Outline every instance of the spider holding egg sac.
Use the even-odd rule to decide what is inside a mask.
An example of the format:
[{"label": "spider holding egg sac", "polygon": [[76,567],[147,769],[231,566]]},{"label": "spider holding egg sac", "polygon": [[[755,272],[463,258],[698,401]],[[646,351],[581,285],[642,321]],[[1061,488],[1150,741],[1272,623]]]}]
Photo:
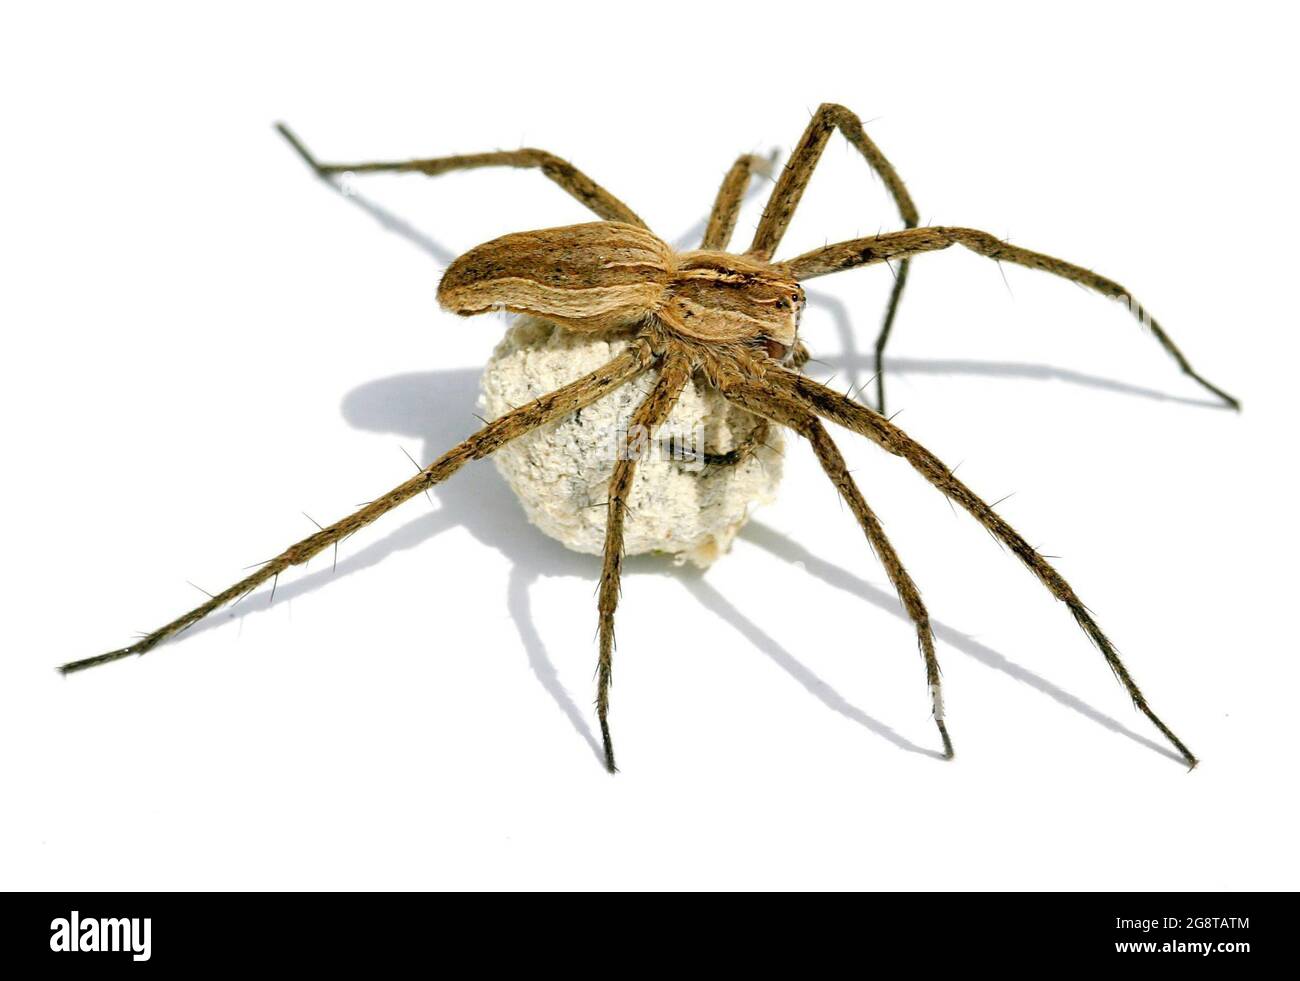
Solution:
[{"label": "spider holding egg sac", "polygon": [[[597,474],[604,493],[598,508],[542,499],[515,469],[511,483],[537,525],[574,547],[604,554],[598,594],[599,644],[596,703],[607,768],[616,770],[608,716],[614,645],[614,618],[631,526],[634,549],[676,552],[706,563],[725,551],[750,499],[775,488],[756,485],[726,496],[776,440],[776,426],[806,438],[821,466],[856,518],[914,624],[926,672],[932,715],[948,758],[954,752],[944,719],[939,669],[929,617],[918,591],[824,426],[824,419],[865,437],[909,464],[1004,544],[1070,612],[1101,653],[1135,704],[1193,767],[1197,759],[1152,709],[1088,609],[1050,563],[942,462],[877,411],[802,374],[808,355],[798,336],[805,279],[897,260],[893,290],[876,347],[878,362],[894,320],[912,256],[958,244],[983,256],[1048,272],[1124,302],[1186,373],[1234,409],[1238,402],[1197,374],[1161,327],[1115,282],[1071,263],[1008,244],[985,232],[965,227],[917,227],[917,212],[902,181],[850,111],[829,103],[818,109],[775,184],[750,245],[743,254],[726,251],[750,177],[768,166],[763,158],[743,154],[721,185],[700,249],[678,252],[657,237],[631,209],[568,162],[542,150],[526,149],[390,163],[320,164],[285,126],[279,129],[320,177],[390,171],[435,175],[471,168],[502,166],[538,169],[598,216],[597,222],[506,235],[465,252],[448,267],[437,289],[441,306],[464,317],[499,309],[523,315],[541,343],[565,345],[585,357],[602,352],[589,369],[569,378],[521,405],[498,399],[492,421],[397,487],[296,544],[203,604],[125,648],[61,666],[66,674],[143,652],[323,551],[474,461],[572,424],[621,399],[627,411],[612,429],[612,415],[598,424],[618,437],[615,452],[596,452],[591,444],[565,439],[560,457],[574,473]],[[905,229],[825,246],[780,262],[773,258],[828,140],[837,128],[883,180],[897,204]],[[713,481],[722,501],[715,517],[686,535],[675,535],[684,518],[656,533],[628,518],[629,500],[643,491],[636,472],[658,434],[689,399],[697,419],[710,420],[724,437],[713,449],[697,447],[708,465],[691,479]],[[649,483],[668,494],[680,471],[669,464]],[[604,516],[603,526],[577,525],[566,509]],[[877,408],[883,410],[883,373],[878,375]]]}]

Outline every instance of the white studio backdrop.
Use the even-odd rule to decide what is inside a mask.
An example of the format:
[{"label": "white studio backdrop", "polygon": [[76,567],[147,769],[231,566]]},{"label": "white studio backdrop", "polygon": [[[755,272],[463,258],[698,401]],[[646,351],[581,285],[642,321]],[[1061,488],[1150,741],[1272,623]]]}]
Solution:
[{"label": "white studio backdrop", "polygon": [[[1290,13],[1272,5],[1092,5],[1086,19],[1034,5],[656,5],[552,5],[236,5],[201,13],[165,5],[65,5],[2,15],[6,187],[1,221],[6,639],[0,670],[0,884],[7,888],[557,888],[1146,889],[1295,888],[1293,565],[1295,150]],[[1120,307],[1066,283],[956,250],[917,258],[891,347],[891,412],[988,500],[1057,564],[1114,639],[1155,707],[1204,760],[1191,775],[1173,760],[1068,615],[1016,561],[902,463],[841,432],[842,450],[924,594],[935,621],[957,760],[937,761],[920,657],[886,578],[806,448],[792,444],[780,500],[759,510],[731,554],[702,576],[650,558],[627,563],[611,715],[622,773],[608,777],[594,750],[595,558],[569,553],[531,528],[490,463],[479,463],[348,541],[333,572],[328,555],[151,655],[63,680],[53,666],[131,641],[213,592],[304,535],[401,480],[473,430],[478,371],[505,327],[496,317],[461,320],[436,309],[436,279],[453,255],[501,233],[588,220],[582,208],[535,173],[357,178],[351,200],[316,181],[270,127],[283,118],[324,158],[389,159],[536,145],[576,161],[674,242],[698,227],[737,153],[791,148],[818,102],[852,107],[907,181],[925,221],[978,227],[1113,275],[1153,310],[1201,371],[1244,401],[1241,415],[1214,408]],[[891,274],[875,267],[813,282],[802,335],[840,389],[866,381]],[[783,255],[899,224],[883,186],[836,136],[787,237]],[[753,230],[762,199],[750,198],[736,239]]]}]

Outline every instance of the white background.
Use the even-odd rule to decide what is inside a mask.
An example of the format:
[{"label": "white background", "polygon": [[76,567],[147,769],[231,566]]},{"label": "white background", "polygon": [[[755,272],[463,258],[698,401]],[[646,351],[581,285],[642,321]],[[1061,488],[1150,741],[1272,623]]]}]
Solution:
[{"label": "white background", "polygon": [[[10,8],[0,32],[6,174],[2,207],[4,655],[0,657],[0,885],[10,888],[503,888],[1207,889],[1296,887],[1294,563],[1296,152],[1291,16],[1278,5],[1090,5],[1086,15],[1041,6],[804,4],[232,6],[197,14],[172,6]],[[1117,305],[1045,276],[954,250],[917,259],[895,335],[891,411],[988,500],[1051,555],[1117,643],[1154,705],[1204,761],[1189,775],[1135,711],[1072,619],[1014,560],[901,462],[846,434],[843,450],[925,595],[937,625],[957,760],[939,762],[915,641],[879,567],[804,446],[793,448],[779,502],[760,511],[731,554],[702,577],[657,560],[631,560],[620,611],[613,720],[622,773],[604,773],[592,737],[596,559],[569,553],[528,526],[491,464],[477,464],[346,543],[335,575],[324,558],[154,654],[62,680],[54,665],[125,643],[203,599],[186,580],[214,591],[322,523],[410,476],[401,447],[425,462],[472,430],[477,372],[503,329],[500,319],[460,320],[437,311],[433,287],[450,256],[502,232],[588,220],[578,205],[535,173],[368,178],[356,188],[407,228],[404,236],[314,179],[270,127],[283,117],[325,158],[401,158],[537,144],[576,161],[673,241],[695,229],[737,152],[791,147],[818,102],[852,106],[907,180],[925,221],[977,226],[1112,274],[1152,309],[1203,372],[1245,401],[1242,415],[1216,409]],[[844,386],[871,376],[869,352],[891,276],[880,267],[817,281],[802,335]],[[782,253],[898,225],[884,189],[836,136]],[[738,238],[753,230],[760,201],[751,198]]]}]

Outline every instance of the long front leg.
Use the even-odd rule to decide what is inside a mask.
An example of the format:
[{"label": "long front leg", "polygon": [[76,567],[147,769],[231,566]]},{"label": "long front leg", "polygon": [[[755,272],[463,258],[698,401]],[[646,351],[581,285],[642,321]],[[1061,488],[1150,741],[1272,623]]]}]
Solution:
[{"label": "long front leg", "polygon": [[1190,768],[1198,761],[1188,748],[1152,710],[1113,646],[1074,591],[1054,567],[991,507],[959,480],[942,461],[878,413],[811,379],[777,367],[767,372],[764,381],[732,381],[729,394],[772,405],[775,412],[800,412],[809,411],[867,437],[892,454],[901,457],[950,499],[957,502],[996,538],[1009,548],[1056,598],[1066,604],[1074,618],[1100,651],[1136,706],[1182,755]]},{"label": "long front leg", "polygon": [[652,445],[655,432],[668,417],[691,372],[689,361],[681,353],[670,353],[662,362],[659,379],[651,391],[632,414],[625,433],[617,434],[618,456],[609,482],[604,557],[598,600],[599,624],[599,651],[597,691],[597,707],[607,768],[612,774],[616,768],[608,717],[614,643],[614,618],[620,594],[624,543],[623,539],[625,515],[638,457]]},{"label": "long front leg", "polygon": [[293,132],[282,122],[275,126],[319,177],[325,178],[344,173],[413,172],[434,176],[453,171],[498,166],[534,169],[538,170],[602,219],[646,227],[645,223],[624,203],[572,164],[546,151],[533,148],[391,162],[372,162],[348,164],[318,162]]},{"label": "long front leg", "polygon": [[[785,233],[833,130],[838,128],[884,182],[895,202],[905,228],[914,228],[919,220],[918,212],[904,183],[888,160],[867,135],[858,116],[843,106],[825,103],[815,113],[770,198],[750,248],[750,253],[765,259],[771,259]],[[909,272],[909,262],[904,258],[898,269],[875,345],[877,397],[879,409],[884,412],[884,387],[883,352],[891,332]]]},{"label": "long front leg", "polygon": [[300,565],[424,490],[449,478],[467,462],[488,456],[506,443],[593,402],[645,370],[650,362],[649,350],[637,344],[601,368],[557,390],[506,413],[433,462],[414,477],[345,518],[296,543],[252,573],[204,603],[125,648],[62,665],[60,669],[65,674],[146,652],[161,642],[182,631],[220,607],[248,593],[293,566]]},{"label": "long front leg", "polygon": [[766,260],[772,257],[780,243],[833,131],[838,128],[884,182],[893,197],[906,228],[914,227],[918,221],[918,214],[904,183],[888,160],[867,135],[858,116],[843,106],[824,103],[815,113],[789,160],[766,206],[749,250],[750,255]]},{"label": "long front leg", "polygon": [[884,234],[842,242],[811,251],[781,264],[783,269],[799,281],[851,269],[947,248],[956,243],[986,257],[1044,271],[1084,286],[1123,303],[1138,321],[1148,326],[1161,345],[1185,373],[1232,408],[1240,409],[1239,401],[1197,373],[1163,328],[1132,296],[1128,290],[1116,282],[1085,268],[1064,260],[1009,244],[984,231],[960,227],[934,226]]}]

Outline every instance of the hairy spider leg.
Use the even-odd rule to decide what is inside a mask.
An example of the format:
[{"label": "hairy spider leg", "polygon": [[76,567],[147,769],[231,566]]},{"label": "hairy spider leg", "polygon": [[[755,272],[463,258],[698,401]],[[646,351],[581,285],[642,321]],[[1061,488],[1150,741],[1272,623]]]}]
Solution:
[{"label": "hairy spider leg", "polygon": [[391,162],[375,162],[344,164],[318,162],[294,133],[282,122],[275,126],[319,177],[325,178],[344,173],[415,172],[435,176],[454,171],[499,166],[538,170],[603,220],[624,222],[645,228],[645,223],[624,203],[572,164],[546,151],[533,148]]},{"label": "hairy spider leg", "polygon": [[1084,286],[1123,303],[1140,323],[1147,325],[1160,344],[1186,374],[1233,409],[1240,409],[1239,401],[1197,373],[1160,324],[1119,284],[1090,270],[1064,260],[1009,244],[986,232],[970,228],[936,226],[912,229],[841,242],[811,251],[780,264],[798,280],[836,273],[857,267],[944,249],[956,243],[989,258],[1044,271]]},{"label": "hairy spider leg", "polygon": [[771,159],[751,154],[741,154],[727,173],[717,193],[700,249],[725,251],[729,245],[750,180],[755,174],[770,178],[775,156],[775,150]]},{"label": "hairy spider leg", "polygon": [[[859,117],[846,107],[828,103],[818,107],[788,162],[769,200],[749,250],[749,254],[765,259],[772,257],[785,233],[833,131],[837,128],[858,151],[884,183],[892,196],[905,227],[914,228],[919,222],[918,212],[903,181],[887,158],[867,135]],[[884,411],[884,385],[883,352],[891,332],[908,276],[909,262],[904,258],[895,274],[895,280],[875,345],[877,404],[880,411]]]},{"label": "hairy spider leg", "polygon": [[990,506],[960,481],[942,461],[877,412],[809,378],[775,366],[761,380],[730,379],[724,392],[773,416],[808,411],[866,437],[890,453],[904,459],[943,494],[959,504],[1008,549],[1068,608],[1078,624],[1096,645],[1136,706],[1180,753],[1190,768],[1197,764],[1196,757],[1150,707],[1111,643],[1065,579]]},{"label": "hairy spider leg", "polygon": [[941,737],[946,758],[952,759],[954,755],[952,743],[946,726],[939,665],[935,650],[934,636],[928,613],[917,587],[888,538],[879,520],[869,506],[852,477],[840,452],[822,423],[812,413],[790,414],[786,423],[807,439],[824,471],[850,508],[880,561],[904,608],[915,626],[919,648],[925,664],[932,716]]},{"label": "hairy spider leg", "polygon": [[647,346],[637,344],[600,368],[564,386],[504,414],[455,447],[413,477],[347,517],[293,545],[248,576],[214,596],[210,600],[124,648],[62,665],[60,671],[66,674],[146,652],[226,604],[240,598],[287,569],[303,563],[429,487],[447,479],[468,462],[486,457],[507,443],[543,425],[591,403],[640,374],[652,361]]},{"label": "hairy spider leg", "polygon": [[651,444],[656,431],[668,417],[692,372],[690,362],[683,351],[675,349],[669,352],[660,363],[658,380],[650,392],[634,410],[620,444],[623,450],[615,464],[608,486],[607,519],[603,564],[598,597],[599,631],[599,653],[596,703],[607,769],[612,773],[617,771],[608,719],[614,638],[614,620],[621,589],[621,575],[624,550],[624,522],[639,453]]}]

